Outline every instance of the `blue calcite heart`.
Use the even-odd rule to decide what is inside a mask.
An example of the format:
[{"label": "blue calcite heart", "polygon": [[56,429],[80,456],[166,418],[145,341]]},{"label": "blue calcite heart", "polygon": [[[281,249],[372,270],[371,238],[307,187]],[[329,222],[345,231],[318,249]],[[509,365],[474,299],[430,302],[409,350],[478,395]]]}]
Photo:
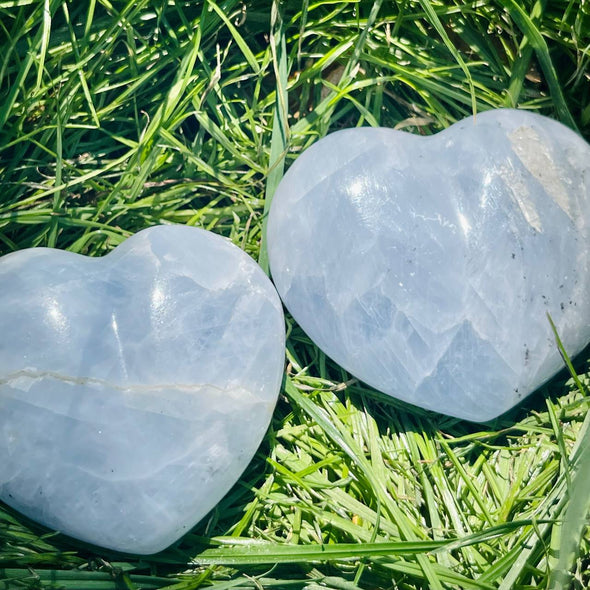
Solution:
[{"label": "blue calcite heart", "polygon": [[435,136],[423,137],[389,129],[363,128],[339,131],[321,140],[296,160],[277,189],[271,208],[268,226],[268,247],[273,280],[289,311],[320,348],[355,376],[384,393],[428,409],[477,422],[499,416],[545,382],[563,366],[548,319],[550,312],[569,355],[576,355],[590,341],[590,146],[565,126],[536,114],[509,109],[486,112],[459,122]]},{"label": "blue calcite heart", "polygon": [[33,519],[84,541],[122,551],[147,554],[166,548],[209,512],[236,481],[256,451],[270,420],[280,387],[284,358],[284,327],[281,303],[270,281],[251,258],[223,238],[206,231],[183,226],[160,226],[137,233],[104,258],[89,258],[67,252],[42,248],[26,250],[0,258],[0,499]]}]

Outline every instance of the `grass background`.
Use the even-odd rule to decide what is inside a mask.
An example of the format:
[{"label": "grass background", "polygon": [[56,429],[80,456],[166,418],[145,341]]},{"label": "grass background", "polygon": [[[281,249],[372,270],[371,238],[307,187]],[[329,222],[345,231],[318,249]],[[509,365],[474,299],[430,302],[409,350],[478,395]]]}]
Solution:
[{"label": "grass background", "polygon": [[[514,105],[554,117],[590,139],[590,6],[586,0],[529,0],[312,2],[113,0],[0,0],[0,254],[28,247],[52,246],[94,256],[105,254],[135,232],[150,225],[166,223],[194,224],[230,238],[265,266],[264,213],[284,170],[300,152],[329,131],[344,127],[379,125],[430,135],[477,110]],[[288,317],[287,379],[269,431],[253,463],[218,507],[175,547],[150,558],[114,554],[56,535],[0,505],[0,588],[140,589],[144,588],[407,589],[430,588],[590,588],[590,539],[588,521],[590,478],[589,351],[577,358],[571,376],[565,371],[508,414],[487,425],[475,425],[382,399],[326,358]]]}]

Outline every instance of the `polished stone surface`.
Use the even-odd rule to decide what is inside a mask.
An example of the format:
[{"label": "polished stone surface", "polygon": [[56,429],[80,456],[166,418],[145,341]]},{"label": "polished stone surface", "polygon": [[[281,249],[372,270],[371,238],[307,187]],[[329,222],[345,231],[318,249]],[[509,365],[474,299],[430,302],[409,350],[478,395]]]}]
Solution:
[{"label": "polished stone surface", "polygon": [[290,313],[321,349],[355,376],[384,393],[428,409],[475,421],[486,421],[508,410],[563,367],[547,317],[550,312],[570,356],[576,354],[590,341],[590,146],[572,131],[553,120],[523,111],[506,109],[487,112],[470,117],[433,136],[423,137],[388,129],[360,128],[334,132],[301,155],[289,170],[273,197],[268,226],[268,247],[273,280]]},{"label": "polished stone surface", "polygon": [[49,527],[91,543],[123,551],[146,554],[166,548],[206,515],[233,485],[252,458],[269,424],[280,386],[284,363],[284,327],[281,303],[271,283],[255,262],[236,246],[210,232],[183,226],[159,226],[137,233],[105,257],[93,259],[62,251],[41,248],[22,251],[0,258],[0,498],[14,508]]}]

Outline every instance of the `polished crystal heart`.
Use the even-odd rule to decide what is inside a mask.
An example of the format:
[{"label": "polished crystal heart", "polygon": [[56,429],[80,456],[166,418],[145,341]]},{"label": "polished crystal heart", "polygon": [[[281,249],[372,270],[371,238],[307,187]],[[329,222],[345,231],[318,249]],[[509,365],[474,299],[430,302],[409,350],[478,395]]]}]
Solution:
[{"label": "polished crystal heart", "polygon": [[89,258],[67,252],[42,248],[26,250],[0,258],[0,499],[33,519],[84,541],[122,551],[145,554],[166,548],[209,512],[237,480],[255,452],[267,428],[280,388],[284,357],[284,327],[281,303],[270,281],[251,258],[224,239],[209,232],[183,226],[160,226],[137,233],[104,258]]},{"label": "polished crystal heart", "polygon": [[545,382],[563,366],[547,316],[551,314],[568,354],[576,355],[590,340],[590,148],[576,133],[548,118],[519,110],[487,111],[459,122],[435,136],[423,137],[389,129],[361,128],[336,132],[315,144],[295,161],[275,193],[268,224],[268,245],[272,275],[282,299],[298,323],[324,352],[361,380],[383,392],[425,408],[478,422],[499,416]]}]

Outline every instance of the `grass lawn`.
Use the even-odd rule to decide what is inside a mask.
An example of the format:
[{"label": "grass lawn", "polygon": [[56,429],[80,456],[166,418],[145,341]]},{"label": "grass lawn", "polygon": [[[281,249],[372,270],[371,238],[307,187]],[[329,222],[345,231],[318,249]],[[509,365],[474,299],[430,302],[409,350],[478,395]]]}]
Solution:
[{"label": "grass lawn", "polygon": [[[554,117],[590,138],[590,6],[586,0],[413,0],[348,2],[135,0],[0,0],[0,254],[35,246],[53,246],[93,256],[105,254],[141,228],[164,223],[196,225],[224,235],[265,265],[264,212],[283,173],[302,150],[330,131],[345,127],[381,125],[429,135],[476,111],[514,105]],[[384,398],[353,379],[315,347],[292,319],[288,317],[287,380],[268,433],[252,464],[217,508],[176,546],[151,558],[117,555],[49,532],[0,505],[0,588],[141,589],[397,589],[590,588],[590,509],[589,351],[574,360],[574,380],[567,369],[513,411],[490,424],[477,425],[420,410]]]}]

